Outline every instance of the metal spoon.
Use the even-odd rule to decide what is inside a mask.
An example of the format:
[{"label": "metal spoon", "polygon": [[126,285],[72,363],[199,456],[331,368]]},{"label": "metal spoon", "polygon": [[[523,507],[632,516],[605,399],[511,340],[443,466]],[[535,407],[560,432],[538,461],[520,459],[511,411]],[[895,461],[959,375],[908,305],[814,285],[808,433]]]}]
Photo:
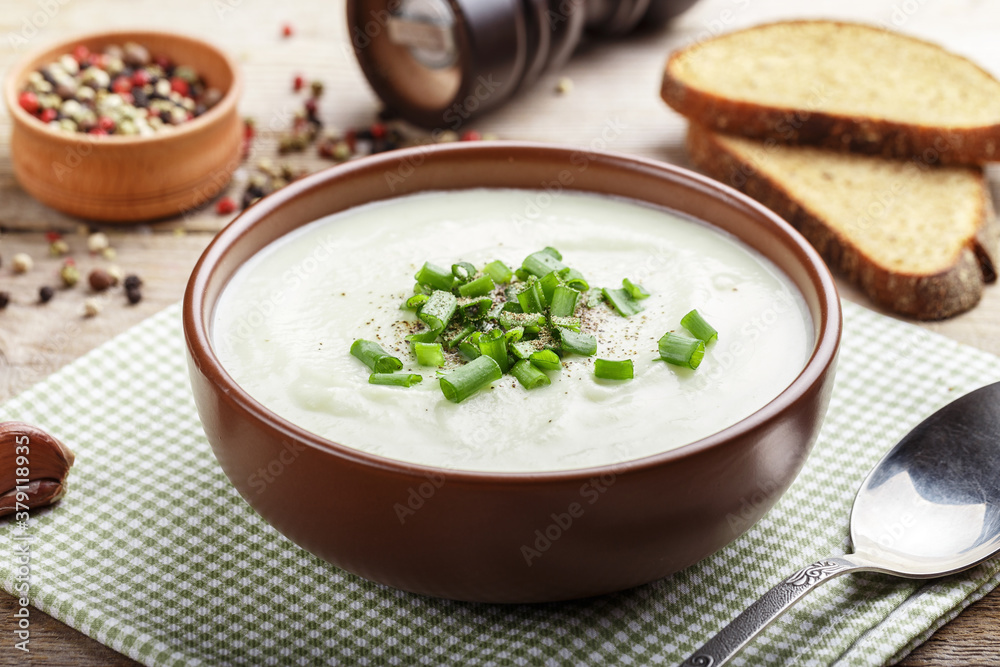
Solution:
[{"label": "metal spoon", "polygon": [[965,395],[937,411],[907,434],[871,471],[856,496],[851,516],[851,537],[855,553],[826,558],[806,566],[768,591],[684,662],[682,666],[715,667],[724,664],[773,621],[818,585],[848,572],[876,571],[914,579],[933,578],[966,570],[1000,551],[1000,383],[994,383]]}]

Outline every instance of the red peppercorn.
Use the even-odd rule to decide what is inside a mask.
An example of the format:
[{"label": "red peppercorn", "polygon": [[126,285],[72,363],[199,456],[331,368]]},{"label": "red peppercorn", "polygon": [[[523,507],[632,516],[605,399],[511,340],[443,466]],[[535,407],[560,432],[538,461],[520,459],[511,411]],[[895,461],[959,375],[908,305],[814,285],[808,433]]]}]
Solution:
[{"label": "red peppercorn", "polygon": [[346,142],[351,153],[355,153],[357,149],[357,141],[356,130],[352,129],[348,129],[344,134],[344,141]]},{"label": "red peppercorn", "polygon": [[112,91],[119,94],[130,92],[132,88],[132,84],[129,78],[125,76],[120,76],[115,78],[112,84]]},{"label": "red peppercorn", "polygon": [[154,57],[153,60],[155,64],[165,71],[169,70],[172,66],[172,62],[168,56],[161,54]]},{"label": "red peppercorn", "polygon": [[186,80],[177,77],[173,77],[170,81],[172,91],[179,93],[180,95],[187,96],[189,93],[189,86]]},{"label": "red peppercorn", "polygon": [[481,133],[473,130],[465,131],[461,136],[461,141],[478,141],[482,139]]},{"label": "red peppercorn", "polygon": [[291,37],[294,33],[292,25],[288,23],[284,23],[282,27],[282,36],[286,38]]},{"label": "red peppercorn", "polygon": [[115,121],[111,117],[103,116],[98,119],[97,128],[104,131],[105,133],[109,133],[113,131],[116,127]]},{"label": "red peppercorn", "polygon": [[54,109],[49,108],[42,111],[39,117],[42,122],[48,123],[54,120],[58,117],[58,112]]},{"label": "red peppercorn", "polygon": [[89,48],[81,44],[74,47],[72,54],[74,58],[79,64],[83,64],[90,59],[91,55]]},{"label": "red peppercorn", "polygon": [[52,243],[62,238],[62,236],[59,232],[53,231],[49,231],[45,233],[45,238],[47,242]]},{"label": "red peppercorn", "polygon": [[293,90],[296,92],[300,91],[305,85],[304,77],[301,75],[295,75],[293,82]]},{"label": "red peppercorn", "polygon": [[99,127],[93,127],[88,133],[92,135],[98,135],[103,136],[108,135],[108,132],[104,130]]},{"label": "red peppercorn", "polygon": [[119,94],[125,104],[131,105],[134,104],[134,97],[131,92],[124,92]]},{"label": "red peppercorn", "polygon": [[147,70],[143,69],[139,69],[132,75],[132,85],[138,87],[144,86],[150,83],[151,77]]},{"label": "red peppercorn", "polygon": [[386,126],[380,123],[376,123],[371,126],[370,131],[374,139],[383,139],[386,135]]},{"label": "red peppercorn", "polygon": [[249,140],[255,138],[255,124],[252,120],[248,119],[244,121],[244,139]]},{"label": "red peppercorn", "polygon": [[227,215],[233,213],[236,209],[236,203],[232,198],[227,196],[220,199],[216,205],[216,213],[220,215]]},{"label": "red peppercorn", "polygon": [[39,101],[37,96],[34,92],[28,91],[24,91],[19,95],[18,100],[20,106],[29,113],[34,114],[36,113],[39,107]]},{"label": "red peppercorn", "polygon": [[318,107],[315,98],[311,98],[305,102],[305,111],[309,117],[315,117]]}]

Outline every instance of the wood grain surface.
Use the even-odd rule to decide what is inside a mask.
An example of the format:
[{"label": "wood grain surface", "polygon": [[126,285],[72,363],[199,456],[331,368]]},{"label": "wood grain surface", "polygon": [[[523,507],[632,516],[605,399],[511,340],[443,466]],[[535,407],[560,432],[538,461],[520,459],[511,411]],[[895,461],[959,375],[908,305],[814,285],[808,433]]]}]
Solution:
[{"label": "wood grain surface", "polygon": [[[472,126],[511,139],[535,140],[625,152],[688,166],[683,147],[684,122],[658,99],[660,70],[670,49],[730,29],[781,18],[821,17],[863,20],[888,25],[943,44],[974,59],[996,75],[1000,73],[1000,50],[995,35],[1000,26],[1000,5],[980,1],[928,2],[921,0],[822,0],[808,4],[786,0],[703,0],[666,31],[634,35],[623,41],[585,43],[563,71],[547,73],[533,88]],[[240,112],[256,119],[263,135],[254,147],[254,157],[275,157],[275,137],[303,101],[291,92],[291,78],[297,73],[325,82],[321,116],[329,124],[345,128],[370,124],[379,108],[347,46],[343,0],[307,0],[279,3],[262,0],[0,0],[0,74],[26,52],[73,34],[110,28],[152,27],[175,30],[209,39],[237,56],[248,82]],[[86,252],[86,223],[40,205],[19,188],[13,176],[9,144],[10,118],[0,109],[0,291],[10,291],[13,303],[0,314],[0,401],[10,397],[181,297],[187,276],[212,234],[229,221],[208,208],[181,219],[138,225],[96,225],[109,234],[121,269],[141,275],[145,284],[142,303],[129,307],[120,288],[98,297],[83,286],[59,290],[46,306],[36,303],[41,285],[57,286],[60,260],[48,257],[44,231],[63,231],[82,272],[111,263]],[[13,598],[2,592],[0,600],[0,664],[123,665],[135,663],[32,608],[30,655],[13,649]],[[1000,665],[1000,592],[995,591],[959,615],[901,663],[908,666]],[[989,352],[1000,355],[1000,287],[992,286],[976,309],[948,321],[919,325]],[[13,276],[8,262],[14,253],[23,251],[35,258],[35,268],[27,275]],[[288,160],[300,168],[314,170],[331,165],[309,153]],[[95,318],[82,318],[84,298],[100,299],[103,311]],[[558,77],[571,76],[574,90],[564,96],[554,92]],[[840,281],[843,297],[865,304],[857,291]],[[286,21],[296,28],[292,38],[281,38],[279,26]]]}]

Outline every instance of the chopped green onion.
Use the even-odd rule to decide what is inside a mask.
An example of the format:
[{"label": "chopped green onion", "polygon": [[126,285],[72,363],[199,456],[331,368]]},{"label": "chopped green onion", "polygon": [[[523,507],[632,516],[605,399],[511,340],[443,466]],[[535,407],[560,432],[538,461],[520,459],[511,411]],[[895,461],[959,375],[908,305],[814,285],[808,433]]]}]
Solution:
[{"label": "chopped green onion", "polygon": [[461,283],[465,283],[471,280],[477,273],[475,266],[467,262],[458,262],[460,263],[453,264],[451,268],[453,276]]},{"label": "chopped green onion", "polygon": [[506,331],[505,336],[509,345],[519,342],[523,338],[524,332],[524,326],[517,326]]},{"label": "chopped green onion", "polygon": [[703,340],[706,344],[718,339],[718,333],[702,316],[696,309],[686,314],[682,319],[680,323],[698,339]]},{"label": "chopped green onion", "polygon": [[464,318],[471,320],[478,320],[486,318],[493,306],[493,300],[486,296],[482,296],[471,300],[459,303],[459,307]]},{"label": "chopped green onion", "polygon": [[479,339],[479,348],[483,355],[487,355],[493,358],[504,373],[508,371],[510,367],[506,337],[504,333],[501,329],[494,329],[491,331],[483,334]]},{"label": "chopped green onion", "polygon": [[526,313],[538,313],[543,312],[547,304],[541,287],[539,281],[532,281],[527,284],[527,286],[517,293],[517,300],[522,309]]},{"label": "chopped green onion", "polygon": [[507,312],[511,313],[520,314],[524,312],[519,303],[515,300],[516,301],[509,301],[505,302],[500,312]]},{"label": "chopped green onion", "polygon": [[548,385],[552,382],[548,376],[525,359],[520,359],[511,369],[511,374],[528,390]]},{"label": "chopped green onion", "polygon": [[418,364],[422,366],[430,366],[439,367],[443,366],[445,361],[441,343],[430,343],[414,342],[412,344]]},{"label": "chopped green onion", "polygon": [[575,332],[569,329],[559,328],[557,330],[561,339],[564,352],[578,354],[584,356],[591,356],[597,353],[597,343],[596,339],[593,335]]},{"label": "chopped green onion", "polygon": [[530,273],[522,268],[519,268],[514,271],[514,276],[516,276],[518,280],[522,281],[526,281],[531,275]]},{"label": "chopped green onion", "polygon": [[645,309],[635,301],[625,289],[611,289],[603,288],[603,294],[617,312],[624,317],[630,317]]},{"label": "chopped green onion", "polygon": [[563,285],[559,285],[554,289],[550,303],[550,314],[554,317],[567,317],[572,316],[575,311],[580,294],[578,290]]},{"label": "chopped green onion", "polygon": [[594,373],[596,377],[604,379],[617,380],[626,380],[633,379],[634,375],[633,363],[631,359],[619,360],[614,360],[596,359],[594,365]]},{"label": "chopped green onion", "polygon": [[418,374],[375,373],[369,376],[369,384],[393,386],[410,387],[422,381],[422,377]]},{"label": "chopped green onion", "polygon": [[462,341],[458,346],[459,351],[464,358],[468,360],[472,360],[479,357],[482,354],[479,349],[478,346],[468,342]]},{"label": "chopped green onion", "polygon": [[581,292],[591,289],[588,283],[582,273],[574,268],[567,267],[558,271],[559,278],[568,286]]},{"label": "chopped green onion", "polygon": [[487,318],[493,320],[497,320],[500,316],[501,312],[503,312],[506,305],[506,303],[499,300],[494,302],[494,303],[487,314]]},{"label": "chopped green onion", "polygon": [[505,311],[500,314],[499,322],[501,327],[506,330],[518,327],[523,327],[526,334],[538,333],[540,329],[545,323],[545,316],[541,313],[517,313]]},{"label": "chopped green onion", "polygon": [[509,346],[512,353],[519,359],[530,359],[530,356],[539,349],[535,342],[536,341],[519,341]]},{"label": "chopped green onion", "polygon": [[541,287],[546,303],[550,304],[555,290],[562,282],[554,271],[547,274],[538,281]]},{"label": "chopped green onion", "polygon": [[634,283],[627,278],[624,278],[623,283],[624,288],[633,300],[641,300],[649,297],[650,293],[642,286]]},{"label": "chopped green onion", "polygon": [[351,346],[350,353],[361,361],[375,373],[390,373],[402,369],[403,365],[401,360],[388,354],[379,344],[372,341],[358,339]]},{"label": "chopped green onion", "polygon": [[700,340],[668,332],[659,340],[658,347],[661,358],[668,363],[679,366],[695,369],[699,366],[704,356],[705,348],[705,343]]},{"label": "chopped green onion", "polygon": [[430,329],[428,330],[408,335],[404,338],[409,342],[415,342],[432,343],[436,341],[438,337],[442,332],[438,330]]},{"label": "chopped green onion", "polygon": [[585,302],[584,304],[586,308],[591,309],[598,307],[603,303],[604,299],[603,289],[595,288],[587,291]]},{"label": "chopped green onion", "polygon": [[422,294],[429,295],[433,289],[431,287],[417,283],[415,283],[412,291],[415,294]]},{"label": "chopped green onion", "polygon": [[563,260],[563,255],[555,248],[550,246],[546,246],[541,252],[548,254],[558,260]]},{"label": "chopped green onion", "polygon": [[560,370],[562,367],[562,363],[559,357],[554,351],[547,350],[539,350],[533,353],[529,357],[529,361],[538,368],[544,370]]},{"label": "chopped green onion", "polygon": [[475,331],[475,327],[471,324],[469,324],[457,329],[453,327],[446,333],[455,332],[448,335],[444,342],[445,348],[450,349],[454,347],[471,335]]},{"label": "chopped green onion", "polygon": [[483,267],[483,272],[491,277],[496,284],[502,284],[509,283],[513,276],[513,272],[502,261],[496,260]]},{"label": "chopped green onion", "polygon": [[459,286],[458,291],[461,297],[478,297],[488,295],[496,288],[493,279],[488,274]]},{"label": "chopped green onion", "polygon": [[451,272],[426,261],[422,268],[416,273],[414,277],[417,282],[422,285],[428,285],[434,289],[443,290],[450,290],[454,284],[455,278]]},{"label": "chopped green onion", "polygon": [[418,317],[432,330],[443,331],[451,320],[457,307],[457,299],[450,291],[434,290],[427,302],[423,305],[418,313]]},{"label": "chopped green onion", "polygon": [[459,403],[503,376],[503,372],[494,359],[487,355],[482,355],[442,376],[439,381],[442,392],[449,401]]},{"label": "chopped green onion", "polygon": [[553,271],[557,271],[567,267],[560,261],[561,256],[558,252],[551,248],[547,248],[541,251],[533,253],[524,259],[521,270],[537,277],[540,278]]},{"label": "chopped green onion", "polygon": [[580,332],[581,323],[581,319],[577,317],[560,317],[552,316],[550,318],[550,322],[553,327],[560,327],[570,329],[576,332]]},{"label": "chopped green onion", "polygon": [[419,293],[412,296],[406,300],[403,306],[404,309],[415,310],[425,303],[430,298],[427,294]]}]

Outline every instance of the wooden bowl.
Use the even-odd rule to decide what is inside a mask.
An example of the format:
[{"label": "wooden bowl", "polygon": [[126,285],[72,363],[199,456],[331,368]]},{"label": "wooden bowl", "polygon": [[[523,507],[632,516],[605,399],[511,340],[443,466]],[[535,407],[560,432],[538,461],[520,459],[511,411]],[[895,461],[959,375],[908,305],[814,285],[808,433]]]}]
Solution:
[{"label": "wooden bowl", "polygon": [[[186,290],[183,315],[193,393],[209,441],[229,480],[264,519],[299,545],[339,567],[375,581],[422,594],[485,602],[537,602],[592,596],[646,583],[684,568],[731,542],[760,518],[792,483],[816,439],[830,396],[841,329],[841,310],[835,284],[822,260],[805,239],[774,214],[735,190],[683,169],[643,159],[530,144],[486,142],[395,151],[338,166],[300,180],[255,204],[217,235],[198,263]],[[225,372],[212,347],[212,324],[216,303],[235,270],[270,242],[318,218],[365,203],[430,190],[453,190],[482,187],[538,189],[557,180],[572,190],[625,197],[674,209],[736,236],[782,269],[800,292],[811,316],[815,344],[801,373],[779,396],[745,419],[710,436],[680,448],[620,464],[578,470],[522,473],[471,472],[404,463],[353,449],[314,434],[274,414],[251,397]],[[418,509],[401,521],[396,508],[409,502]],[[540,551],[541,557],[525,559],[524,546]],[[586,500],[602,488],[599,503]],[[568,516],[574,504],[586,511]]]},{"label": "wooden bowl", "polygon": [[[158,31],[115,31],[80,36],[40,50],[24,58],[10,70],[4,85],[4,98],[13,121],[11,152],[15,174],[22,187],[38,200],[68,214],[103,221],[136,221],[172,216],[195,208],[218,195],[240,163],[242,128],[236,107],[242,86],[241,76],[234,61],[209,43],[194,38]],[[96,136],[53,129],[21,109],[17,101],[28,74],[82,43],[93,50],[129,41],[139,42],[155,54],[164,54],[178,63],[194,67],[208,84],[224,93],[222,100],[206,113],[174,129],[151,136]]]}]

